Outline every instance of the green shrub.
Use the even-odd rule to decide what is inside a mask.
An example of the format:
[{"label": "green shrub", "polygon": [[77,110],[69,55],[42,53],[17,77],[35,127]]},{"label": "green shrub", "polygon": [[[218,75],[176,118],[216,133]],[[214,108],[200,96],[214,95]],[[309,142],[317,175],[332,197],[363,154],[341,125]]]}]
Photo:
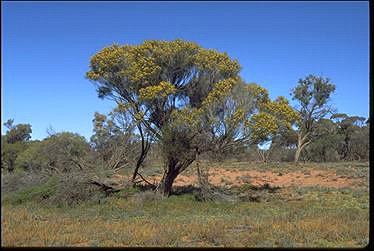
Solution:
[{"label": "green shrub", "polygon": [[57,181],[56,177],[52,177],[43,182],[43,180],[41,179],[33,185],[29,184],[26,186],[17,189],[4,195],[2,202],[6,203],[15,204],[21,204],[28,201],[35,200],[39,201],[46,200],[52,196],[56,193],[56,189]]},{"label": "green shrub", "polygon": [[29,172],[21,172],[2,176],[2,203],[18,204],[33,200],[38,202],[42,202],[51,206],[56,206],[60,207],[65,206],[70,206],[84,202],[99,202],[105,195],[100,189],[100,187],[93,185],[88,182],[88,175],[83,172],[76,171],[76,172],[61,173]]}]

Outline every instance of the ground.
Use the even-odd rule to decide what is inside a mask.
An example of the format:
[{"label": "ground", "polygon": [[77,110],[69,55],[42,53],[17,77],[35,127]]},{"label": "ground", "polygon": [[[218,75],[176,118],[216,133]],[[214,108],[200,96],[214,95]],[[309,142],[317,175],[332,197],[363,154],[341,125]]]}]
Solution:
[{"label": "ground", "polygon": [[[227,161],[223,163],[201,163],[200,167],[209,172],[209,182],[214,186],[221,188],[237,198],[235,201],[199,201],[193,191],[188,189],[197,186],[196,171],[195,165],[179,176],[174,183],[174,194],[167,199],[156,196],[153,192],[129,189],[101,199],[99,203],[85,202],[75,206],[58,208],[39,204],[32,201],[20,204],[2,204],[1,232],[2,246],[97,246],[126,247],[130,246],[161,247],[362,247],[368,244],[369,228],[369,162],[317,163],[260,163]],[[151,182],[155,182],[161,178],[162,166],[154,165],[150,168],[142,170],[142,174]],[[131,170],[124,170],[107,179],[112,184],[123,185],[131,176]]]},{"label": "ground", "polygon": [[[327,164],[302,164],[296,165],[300,170],[295,170],[294,166],[290,171],[284,164],[278,169],[276,165],[269,170],[261,170],[257,163],[256,170],[252,170],[253,163],[234,162],[230,162],[229,166],[225,166],[228,164],[215,164],[214,167],[205,166],[209,175],[209,182],[216,186],[239,186],[250,183],[252,185],[257,186],[261,186],[265,184],[272,186],[286,187],[293,186],[301,187],[316,186],[338,188],[343,188],[355,186],[357,182],[359,182],[362,176],[346,175],[337,175],[337,170],[321,170],[320,168]],[[192,185],[197,185],[197,178],[193,165],[187,174],[181,173],[176,179],[173,185],[174,187],[178,187]],[[151,183],[157,184],[162,177],[161,175],[153,174],[148,176]],[[129,176],[117,174],[112,177],[114,181],[119,182],[122,180],[128,180]],[[354,164],[347,163],[347,168],[356,168]],[[235,168],[237,164],[240,164],[239,168]],[[262,163],[262,165],[266,165],[266,163]]]}]

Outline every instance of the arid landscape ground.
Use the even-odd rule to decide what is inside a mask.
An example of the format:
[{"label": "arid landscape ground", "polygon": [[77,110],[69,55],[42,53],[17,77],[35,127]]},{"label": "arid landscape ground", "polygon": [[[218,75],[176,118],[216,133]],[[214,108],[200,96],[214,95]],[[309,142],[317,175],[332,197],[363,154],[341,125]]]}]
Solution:
[{"label": "arid landscape ground", "polygon": [[[195,165],[176,178],[174,185],[174,193],[168,198],[162,198],[150,191],[124,186],[131,176],[131,170],[125,170],[106,176],[106,184],[124,188],[119,192],[97,200],[92,198],[74,205],[58,205],[36,197],[35,189],[30,192],[11,193],[2,200],[2,246],[62,246],[73,247],[77,246],[124,247],[256,247],[362,247],[368,244],[369,228],[369,162],[317,163],[262,163],[227,161],[222,163],[201,163],[200,167],[207,173],[210,184],[235,200],[200,201],[198,195],[198,184]],[[155,165],[151,168],[143,169],[142,174],[150,182],[156,184],[161,179],[162,169],[161,165]],[[24,199],[31,194],[34,199]]]},{"label": "arid landscape ground", "polygon": [[[272,186],[286,187],[289,186],[298,186],[302,187],[311,186],[331,187],[338,188],[351,187],[356,179],[348,176],[337,176],[335,172],[313,170],[307,173],[299,171],[288,172],[286,173],[267,171],[263,172],[259,171],[226,170],[221,168],[213,168],[209,170],[209,182],[214,185],[219,186],[226,184],[230,184],[232,186],[240,186],[247,183],[246,179],[249,179],[251,184],[255,186],[261,186],[265,184]],[[197,185],[197,175],[192,175],[188,176],[183,174],[178,176],[174,184],[176,186],[180,186]],[[160,181],[161,176],[152,176],[150,179],[156,183]],[[113,179],[126,179],[126,176],[120,175],[114,175]]]}]

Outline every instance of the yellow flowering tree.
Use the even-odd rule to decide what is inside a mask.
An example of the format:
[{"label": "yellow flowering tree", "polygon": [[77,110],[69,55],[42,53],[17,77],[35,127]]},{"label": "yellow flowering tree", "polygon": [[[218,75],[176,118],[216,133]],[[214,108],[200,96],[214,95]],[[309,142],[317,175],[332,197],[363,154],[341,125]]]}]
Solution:
[{"label": "yellow flowering tree", "polygon": [[[156,190],[165,195],[169,195],[175,178],[189,166],[200,153],[225,149],[240,144],[255,143],[265,139],[268,134],[274,132],[280,125],[278,119],[280,114],[284,115],[285,120],[289,119],[287,112],[279,113],[285,109],[284,105],[280,102],[271,103],[266,90],[257,85],[248,85],[243,82],[239,75],[241,67],[237,60],[231,59],[226,53],[222,53],[212,49],[206,49],[193,42],[178,39],[173,41],[165,41],[151,40],[139,45],[113,45],[103,49],[94,55],[90,61],[90,69],[85,76],[96,84],[99,97],[111,99],[118,104],[118,109],[130,116],[133,123],[137,125],[141,134],[146,133],[161,144],[165,164],[164,175]],[[260,127],[266,127],[265,131],[261,131]],[[250,136],[255,134],[260,134],[254,138]]]}]

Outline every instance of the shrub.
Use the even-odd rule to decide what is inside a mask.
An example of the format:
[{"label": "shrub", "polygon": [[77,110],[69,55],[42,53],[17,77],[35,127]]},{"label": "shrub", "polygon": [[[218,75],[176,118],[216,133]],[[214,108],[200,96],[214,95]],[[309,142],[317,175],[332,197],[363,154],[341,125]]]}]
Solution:
[{"label": "shrub", "polygon": [[56,187],[57,181],[56,177],[50,177],[32,172],[17,172],[19,173],[4,175],[2,178],[2,186],[1,188],[2,202],[14,204],[18,204],[23,203],[27,201],[34,200],[40,201],[48,198],[53,195],[56,191]]},{"label": "shrub", "polygon": [[90,145],[86,142],[85,138],[76,134],[68,132],[62,132],[51,136],[40,142],[35,142],[17,158],[16,163],[19,166],[29,170],[39,170],[44,169],[62,171],[69,171],[73,169],[84,169],[84,163],[82,163],[82,159],[90,150]]},{"label": "shrub", "polygon": [[79,172],[71,172],[58,175],[58,183],[56,189],[56,193],[50,197],[48,202],[52,205],[63,206],[72,206],[79,203],[84,202],[88,202],[90,201],[95,203],[100,202],[101,198],[105,197],[104,193],[100,191],[99,187],[93,185],[88,182],[88,177]]},{"label": "shrub", "polygon": [[4,175],[2,178],[2,186],[1,188],[2,202],[13,204],[18,204],[33,200],[33,201],[42,202],[51,206],[72,206],[84,202],[100,202],[100,199],[107,195],[98,187],[89,182],[89,177],[91,174],[79,171],[62,173],[32,172],[21,172],[13,174]]}]

